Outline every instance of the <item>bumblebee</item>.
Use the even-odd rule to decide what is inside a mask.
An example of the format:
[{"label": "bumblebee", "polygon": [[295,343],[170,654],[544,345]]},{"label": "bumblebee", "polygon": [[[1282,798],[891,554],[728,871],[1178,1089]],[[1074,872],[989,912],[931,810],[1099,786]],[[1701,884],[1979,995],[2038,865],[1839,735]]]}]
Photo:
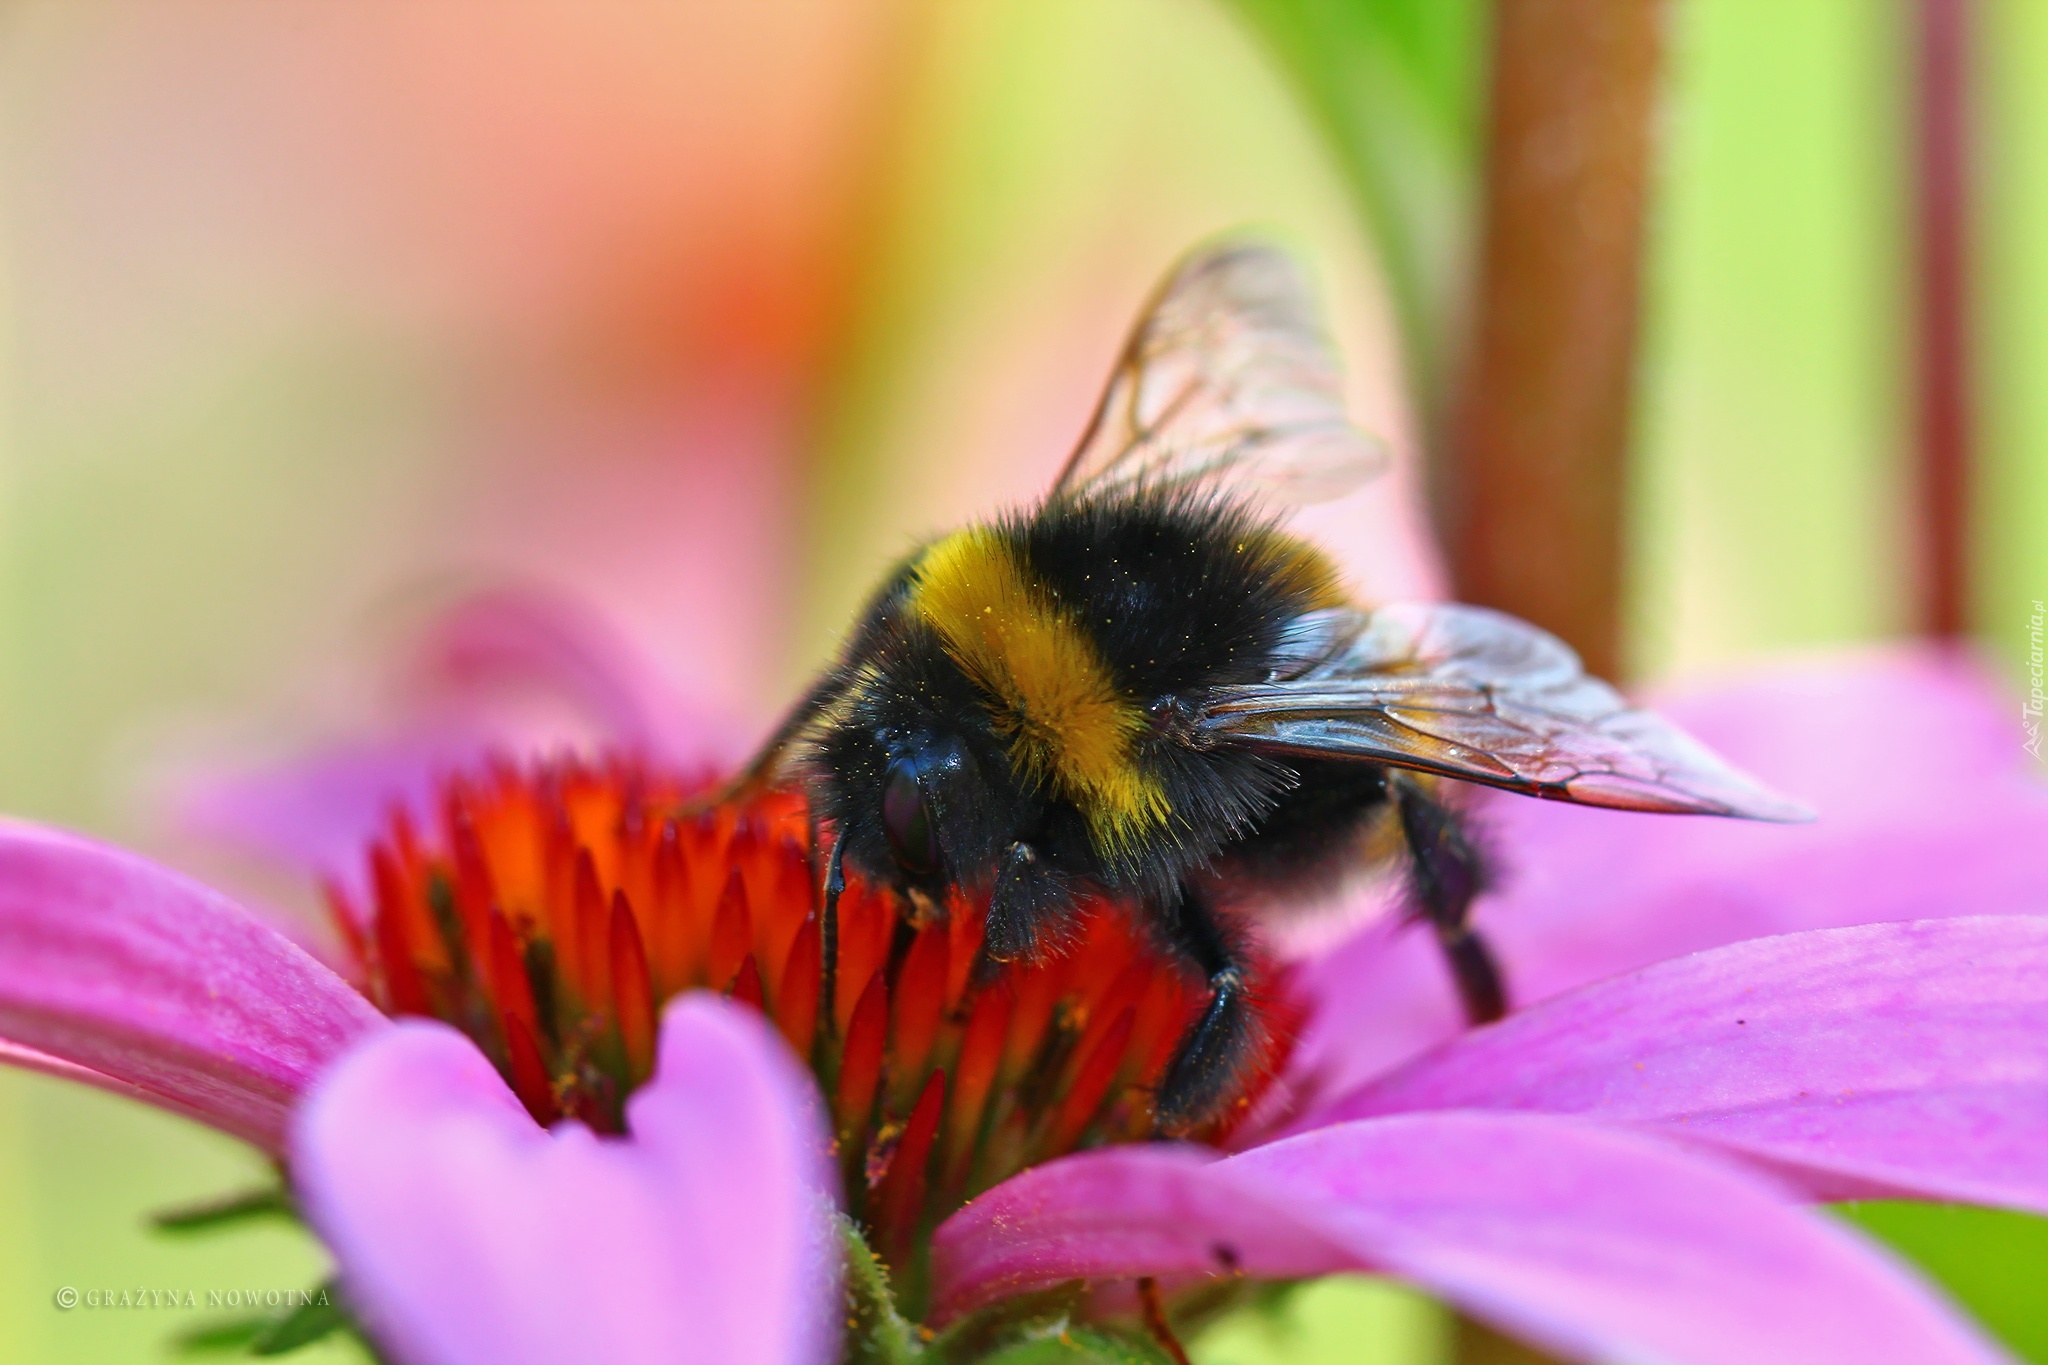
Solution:
[{"label": "bumblebee", "polygon": [[1266,244],[1233,242],[1197,252],[1165,281],[1125,346],[1090,424],[1044,500],[921,545],[874,592],[839,655],[784,721],[748,772],[753,781],[798,773],[834,834],[825,877],[826,962],[846,867],[896,890],[925,915],[941,913],[954,887],[987,894],[984,952],[998,962],[1050,951],[1084,893],[1131,905],[1160,943],[1207,979],[1209,1000],[1180,1043],[1155,1096],[1160,1129],[1178,1133],[1209,1117],[1230,1092],[1259,1025],[1241,966],[1241,914],[1328,889],[1390,848],[1405,865],[1415,913],[1434,928],[1471,1019],[1498,1019],[1507,1005],[1501,975],[1467,915],[1487,879],[1486,863],[1440,778],[1599,806],[1788,820],[1805,814],[1730,768],[1674,727],[1584,674],[1575,654],[1548,633],[1498,612],[1453,604],[1365,605],[1349,600],[1329,557],[1282,525],[1289,506],[1347,491],[1383,464],[1380,448],[1345,419],[1334,360],[1310,296],[1290,258]]}]

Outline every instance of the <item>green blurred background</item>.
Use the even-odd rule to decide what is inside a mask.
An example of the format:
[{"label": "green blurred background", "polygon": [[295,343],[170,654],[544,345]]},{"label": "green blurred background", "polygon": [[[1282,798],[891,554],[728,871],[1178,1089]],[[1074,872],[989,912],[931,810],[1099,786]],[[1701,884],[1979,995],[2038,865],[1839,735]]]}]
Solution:
[{"label": "green blurred background", "polygon": [[[1200,235],[1247,221],[1269,225],[1305,249],[1332,295],[1358,411],[1413,458],[1398,352],[1403,294],[1375,266],[1365,185],[1333,124],[1362,116],[1405,157],[1418,297],[1457,217],[1459,157],[1470,157],[1479,30],[1467,5],[1088,0],[766,3],[715,16],[642,7],[361,4],[15,2],[0,24],[0,809],[113,837],[211,876],[237,872],[175,834],[162,805],[183,766],[216,755],[261,755],[372,725],[386,696],[378,667],[425,585],[498,575],[556,583],[601,600],[679,685],[750,716],[814,662],[869,576],[913,534],[1039,487],[1078,426],[1130,310],[1164,265]],[[1675,0],[1651,251],[1632,527],[1631,648],[1642,678],[1733,668],[1761,654],[1894,635],[1906,624],[1906,11],[1878,0]],[[45,1079],[0,1073],[0,1358],[31,1363],[155,1359],[190,1312],[55,1310],[57,1287],[297,1288],[322,1274],[318,1250],[282,1227],[196,1243],[149,1236],[141,1215],[257,1179],[252,1155],[186,1123]],[[1975,614],[1984,650],[2016,677],[2032,604],[2048,587],[2048,389],[2034,375],[2048,322],[2048,9],[2034,0],[1984,0],[1978,26],[1980,455]],[[2048,1224],[1973,1210],[1871,1206],[1847,1214],[1926,1266],[2028,1358],[2048,1362]],[[1230,1321],[1196,1347],[1202,1361],[1444,1359],[1449,1335],[1428,1304],[1363,1281],[1294,1296],[1278,1318]],[[301,887],[238,881],[288,914],[309,903]],[[1333,116],[1330,80],[1389,93]]]}]

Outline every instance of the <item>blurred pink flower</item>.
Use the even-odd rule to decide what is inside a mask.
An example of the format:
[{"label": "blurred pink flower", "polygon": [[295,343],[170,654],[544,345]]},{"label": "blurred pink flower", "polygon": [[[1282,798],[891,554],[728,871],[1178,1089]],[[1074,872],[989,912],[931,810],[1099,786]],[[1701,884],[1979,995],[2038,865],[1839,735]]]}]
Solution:
[{"label": "blurred pink flower", "polygon": [[[1985,1360],[1997,1354],[1897,1264],[1797,1201],[1883,1193],[2048,1209],[2048,921],[2020,860],[2048,824],[2048,801],[1988,722],[1994,703],[1966,669],[1912,653],[1826,665],[1669,705],[1733,759],[1823,805],[1819,825],[1771,830],[1499,803],[1493,836],[1512,879],[1483,912],[1525,1008],[1496,1026],[1457,1034],[1441,969],[1383,922],[1301,968],[1309,1014],[1281,1095],[1222,1151],[1145,1144],[1101,1147],[1022,1171],[955,1212],[931,1237],[930,1320],[939,1324],[1015,1291],[1073,1279],[1295,1277],[1352,1268],[1397,1274],[1552,1350],[1580,1358]],[[0,1034],[58,1067],[73,1067],[276,1149],[288,1122],[301,1197],[375,1329],[410,1362],[669,1358],[719,1335],[727,1360],[829,1357],[807,1328],[778,1333],[686,1305],[746,1303],[764,1323],[808,1322],[834,1301],[828,1264],[809,1255],[826,1202],[808,1164],[823,1128],[785,1049],[713,1005],[685,998],[669,1010],[653,1078],[625,1104],[623,1138],[595,1137],[574,1120],[545,1130],[473,1043],[432,1024],[386,1025],[354,989],[222,898],[123,853],[16,826],[0,838]],[[1851,743],[1872,714],[1913,715],[1950,743],[1879,754]],[[500,633],[501,653],[590,686],[587,653],[517,649]],[[291,807],[338,829],[374,812],[355,799]],[[704,1220],[645,1218],[666,1201],[703,1201]],[[732,1255],[734,1218],[765,1241],[758,1257]],[[730,1177],[708,1192],[693,1179],[713,1162]]]}]

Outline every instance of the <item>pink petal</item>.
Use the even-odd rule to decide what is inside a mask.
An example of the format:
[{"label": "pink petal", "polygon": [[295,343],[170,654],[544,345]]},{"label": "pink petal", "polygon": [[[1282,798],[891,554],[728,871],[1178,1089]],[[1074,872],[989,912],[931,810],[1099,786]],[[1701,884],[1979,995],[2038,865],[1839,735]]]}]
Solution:
[{"label": "pink petal", "polygon": [[1351,1122],[1208,1163],[1189,1151],[1131,1146],[1084,1154],[1029,1171],[975,1201],[938,1230],[934,1268],[942,1315],[952,1316],[1000,1295],[1069,1280],[1155,1275],[1181,1282],[1231,1273],[1282,1279],[1357,1269],[1398,1275],[1556,1354],[1583,1360],[1663,1360],[1700,1365],[1754,1365],[1758,1362],[1987,1361],[2002,1357],[1898,1264],[1836,1223],[1788,1205],[1777,1186],[1653,1138],[1545,1116],[1442,1113]]},{"label": "pink petal", "polygon": [[1668,705],[1670,713],[1733,761],[1816,805],[1821,819],[1808,826],[1770,827],[1740,822],[1614,816],[1521,802],[1498,802],[1487,811],[1506,862],[1504,891],[1485,912],[1525,1001],[1699,948],[1796,930],[1959,915],[2048,913],[2048,882],[2039,875],[2038,849],[2048,845],[2048,786],[2027,772],[2007,707],[1988,682],[1951,655],[1901,649],[1799,668]]},{"label": "pink petal", "polygon": [[1872,778],[1907,776],[1948,791],[2027,770],[2015,728],[2013,698],[1996,674],[1965,651],[1909,641],[1784,660],[1711,685],[1695,685],[1651,700],[1709,746],[1742,762],[1768,766],[1770,781],[1785,783],[1838,819],[1862,811],[1896,811],[1918,805],[1916,793]]},{"label": "pink petal", "polygon": [[162,1094],[149,1091],[94,1070],[24,1045],[0,1039],[0,1064],[25,1070],[76,1084],[88,1085],[125,1098],[139,1101],[202,1123],[214,1123],[210,1115]]},{"label": "pink petal", "polygon": [[341,883],[362,903],[367,880],[366,850],[384,832],[393,809],[431,810],[440,780],[450,772],[471,767],[492,751],[494,739],[476,727],[425,728],[381,743],[350,745],[257,771],[216,771],[192,775],[173,798],[182,834]]},{"label": "pink petal", "polygon": [[59,832],[15,822],[0,822],[0,1038],[109,1079],[177,1112],[192,1115],[274,1152],[282,1149],[288,1111],[320,1070],[352,1041],[382,1025],[382,1017],[347,983],[240,907],[195,882],[133,855]]},{"label": "pink petal", "polygon": [[418,644],[411,670],[415,684],[471,708],[491,691],[545,692],[578,711],[604,741],[689,766],[731,766],[744,757],[745,731],[703,704],[686,702],[648,656],[598,611],[574,599],[540,589],[508,586],[477,593],[440,614]]},{"label": "pink petal", "polygon": [[1312,1006],[1289,1065],[1311,1095],[1341,1095],[1458,1035],[1466,1028],[1465,1019],[1434,936],[1401,916],[1373,920],[1322,956],[1300,964],[1295,981]]},{"label": "pink petal", "polygon": [[307,1103],[294,1132],[294,1173],[309,1217],[337,1256],[348,1289],[380,1340],[408,1365],[638,1364],[690,1360],[790,1365],[830,1360],[836,1309],[825,1136],[809,1078],[757,1015],[695,995],[672,1005],[664,1020],[656,1076],[628,1102],[629,1138],[599,1138],[574,1122],[538,1129],[481,1053],[463,1036],[438,1023],[405,1022],[345,1058]]},{"label": "pink petal", "polygon": [[689,772],[735,767],[755,736],[728,716],[678,696],[648,660],[602,616],[568,599],[539,590],[507,588],[477,594],[444,611],[423,633],[407,669],[413,705],[405,729],[381,739],[340,745],[307,758],[260,768],[185,774],[172,797],[182,832],[295,868],[311,870],[362,891],[364,851],[396,807],[431,810],[439,782],[451,771],[474,769],[489,753],[525,755],[567,748],[624,748]]},{"label": "pink petal", "polygon": [[1648,1126],[1768,1163],[1818,1198],[1921,1197],[2048,1210],[2048,950],[2048,922],[2028,917],[1989,917],[1816,931],[1744,943],[1669,962],[1571,993],[1481,1029],[1336,1103],[1312,1122],[1441,1109],[1536,1110]]},{"label": "pink petal", "polygon": [[[1952,654],[1904,647],[1785,667],[1739,684],[1656,701],[1659,708],[1730,761],[1819,810],[1816,823],[1791,826],[1593,810],[1509,797],[1484,801],[1480,817],[1500,867],[1501,891],[1481,902],[1477,920],[1504,964],[1514,1002],[1522,1006],[1586,983],[1701,949],[1805,929],[1978,914],[2048,914],[2048,880],[2040,877],[2038,849],[2048,845],[2048,786],[2026,772],[2009,704],[1983,674]],[[1387,926],[1373,926],[1313,965],[1303,979],[1320,1004],[1300,1057],[1337,1089],[1353,1085],[1462,1028],[1447,978],[1421,934],[1390,946]]]}]

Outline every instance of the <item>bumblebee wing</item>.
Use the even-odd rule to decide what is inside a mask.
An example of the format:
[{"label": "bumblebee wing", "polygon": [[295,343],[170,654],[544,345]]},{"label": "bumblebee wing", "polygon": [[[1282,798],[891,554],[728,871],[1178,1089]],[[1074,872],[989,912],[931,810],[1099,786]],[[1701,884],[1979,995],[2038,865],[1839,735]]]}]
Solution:
[{"label": "bumblebee wing", "polygon": [[1614,689],[1585,673],[1576,655],[1556,637],[1515,618],[1483,608],[1445,604],[1320,611],[1295,619],[1282,645],[1280,664],[1266,683],[1214,688],[1196,725],[1213,740],[1280,753],[1347,756],[1576,803],[1638,810],[1713,814],[1776,821],[1810,820],[1812,812],[1765,789],[1660,716],[1631,705]]},{"label": "bumblebee wing", "polygon": [[1306,283],[1294,261],[1272,245],[1239,241],[1202,249],[1182,263],[1156,294],[1124,347],[1091,423],[1054,485],[1054,496],[1088,496],[1136,488],[1231,487],[1286,506],[1324,500],[1349,491],[1385,467],[1385,450],[1345,417],[1337,366]]}]

